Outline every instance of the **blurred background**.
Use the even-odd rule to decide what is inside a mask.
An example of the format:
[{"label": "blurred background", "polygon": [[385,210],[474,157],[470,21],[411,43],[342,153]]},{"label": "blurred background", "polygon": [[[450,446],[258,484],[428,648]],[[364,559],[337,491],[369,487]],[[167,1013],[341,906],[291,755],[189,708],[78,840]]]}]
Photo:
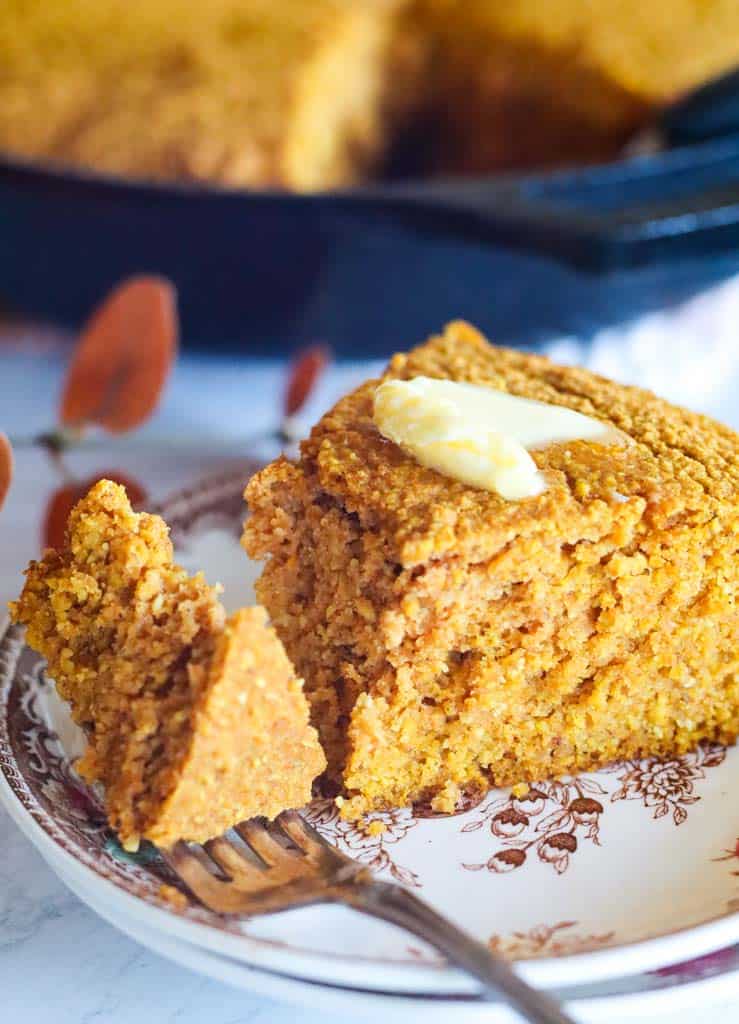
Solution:
[{"label": "blurred background", "polygon": [[0,302],[6,324],[27,318],[75,329],[116,281],[135,272],[168,275],[178,289],[184,346],[275,358],[320,340],[343,358],[382,356],[418,341],[450,318],[465,316],[502,343],[538,346],[563,335],[584,338],[653,310],[671,308],[739,271],[739,7],[734,0],[674,0],[668,6],[634,0],[366,0],[362,4],[339,0],[215,0],[197,7],[181,0],[132,5],[121,0],[4,0],[0,10]]},{"label": "blurred background", "polygon": [[[0,0],[0,428],[13,442],[16,472],[2,515],[0,600],[17,594],[20,566],[36,555],[76,493],[100,475],[116,476],[147,504],[210,474],[239,472],[247,456],[272,457],[285,443],[286,394],[306,351],[332,352],[289,420],[290,439],[301,434],[340,394],[379,369],[391,352],[413,346],[450,319],[467,318],[498,342],[547,352],[739,425],[739,2],[735,0],[319,0],[146,0]],[[138,951],[69,896],[4,817],[0,821],[0,919],[9,951],[3,998],[28,1021],[103,1019],[128,1024],[139,1005],[165,1019],[279,1019],[268,1003],[237,996]],[[142,273],[172,282],[180,353],[170,361],[134,431],[118,437],[95,430],[82,439],[65,432],[62,397],[91,313],[120,282]],[[155,360],[156,331],[132,318],[129,369]],[[127,350],[127,331],[113,330],[119,356]],[[97,333],[99,363],[105,363],[106,335]],[[718,1023],[718,1010],[689,1017]],[[727,1004],[720,1021],[736,1019]]]}]

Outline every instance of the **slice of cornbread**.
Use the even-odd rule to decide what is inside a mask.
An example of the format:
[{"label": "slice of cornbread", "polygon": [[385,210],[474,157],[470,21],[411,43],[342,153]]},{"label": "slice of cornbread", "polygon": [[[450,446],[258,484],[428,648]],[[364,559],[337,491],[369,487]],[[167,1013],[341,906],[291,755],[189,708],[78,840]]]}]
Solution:
[{"label": "slice of cornbread", "polygon": [[147,179],[209,180],[234,185],[310,190],[348,184],[367,172],[383,153],[387,133],[414,96],[420,38],[406,30],[400,16],[407,0],[278,0],[213,0],[195,5],[188,0],[158,0],[134,6],[125,0],[67,0],[62,4],[23,0],[5,0],[0,6],[0,147],[22,157],[49,159]]},{"label": "slice of cornbread", "polygon": [[61,697],[70,703],[73,718],[87,733],[88,747],[77,767],[83,778],[103,783],[108,818],[127,848],[136,848],[141,837],[166,847],[179,838],[201,841],[217,835],[240,820],[257,815],[272,817],[287,808],[302,806],[310,797],[312,781],[325,765],[300,684],[261,607],[241,610],[227,622],[215,588],[175,564],[167,526],[159,516],[133,513],[123,487],[102,479],[70,513],[64,551],[47,551],[42,561],[30,563],[20,600],[10,606],[13,619],[27,625],[27,642],[44,656]]},{"label": "slice of cornbread", "polygon": [[637,128],[648,122],[661,105],[739,63],[739,7],[734,0],[673,0],[668,5],[647,0],[526,0],[498,3],[489,0],[418,0],[419,20],[436,45],[427,90],[437,142],[437,163],[445,170],[481,172],[491,169],[578,162],[613,157]]},{"label": "slice of cornbread", "polygon": [[548,486],[536,497],[512,502],[425,468],[377,431],[371,408],[377,381],[369,381],[341,401],[315,427],[296,465],[281,458],[252,478],[245,493],[251,509],[243,541],[250,556],[268,559],[256,589],[305,684],[333,778],[342,786],[347,816],[424,799],[441,811],[452,811],[463,793],[587,769],[621,758],[684,752],[706,739],[732,742],[739,732],[739,438],[731,430],[635,388],[621,386],[584,370],[557,366],[543,357],[492,347],[471,326],[456,322],[413,352],[394,356],[383,379],[425,376],[477,383],[575,410],[615,426],[635,443],[606,447],[589,441],[567,442],[531,452]]}]

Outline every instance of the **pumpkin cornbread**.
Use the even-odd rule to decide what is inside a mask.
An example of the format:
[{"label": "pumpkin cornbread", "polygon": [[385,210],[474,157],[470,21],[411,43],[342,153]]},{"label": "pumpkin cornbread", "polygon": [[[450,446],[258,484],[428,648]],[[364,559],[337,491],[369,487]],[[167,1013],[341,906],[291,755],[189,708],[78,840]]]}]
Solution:
[{"label": "pumpkin cornbread", "polygon": [[589,769],[617,759],[682,753],[706,739],[732,743],[739,732],[739,559],[739,438],[732,431],[702,416],[671,406],[648,392],[614,383],[581,369],[558,366],[542,357],[490,346],[474,328],[460,321],[409,354],[392,358],[383,380],[424,376],[483,384],[519,396],[572,409],[608,424],[633,440],[622,446],[578,440],[531,451],[547,488],[536,496],[513,502],[427,469],[380,433],[373,420],[373,398],[378,382],[371,380],[343,399],[314,428],[295,465],[282,457],[252,478],[245,493],[251,510],[242,541],[250,556],[267,560],[256,590],[304,683],[345,816],[427,799],[437,811],[453,811],[463,793]]},{"label": "pumpkin cornbread", "polygon": [[70,703],[73,718],[87,732],[88,748],[76,768],[87,781],[103,783],[107,815],[125,847],[134,850],[142,837],[166,847],[181,837],[201,842],[256,814],[270,817],[309,801],[312,781],[325,765],[299,682],[262,608],[243,609],[227,620],[216,590],[175,564],[167,526],[159,516],[133,513],[123,487],[102,479],[71,512],[63,551],[47,550],[42,561],[30,564],[21,598],[10,607],[14,620],[26,624],[28,644],[45,656],[61,697]]},{"label": "pumpkin cornbread", "polygon": [[0,5],[0,149],[27,159],[55,161],[111,173],[155,180],[213,181],[238,186],[313,191],[365,180],[395,145],[422,170],[461,173],[609,158],[668,101],[739,62],[739,8],[734,0],[514,0],[502,4],[487,0],[266,0],[152,0],[144,5],[118,0],[4,0]]},{"label": "pumpkin cornbread", "polygon": [[435,46],[426,91],[430,109],[430,131],[436,139],[437,163],[445,171],[472,172],[589,161],[614,157],[633,133],[652,119],[662,105],[739,63],[739,6],[735,0],[672,0],[667,4],[646,0],[513,0],[497,3],[488,0],[419,0],[421,24]]},{"label": "pumpkin cornbread", "polygon": [[51,159],[103,171],[150,179],[207,180],[236,185],[310,190],[346,184],[367,173],[382,154],[388,132],[414,95],[419,53],[418,36],[406,32],[398,19],[406,0],[278,0],[212,0],[198,5],[186,0],[159,0],[133,5],[125,0],[66,0],[61,4],[37,0],[4,0],[0,7],[0,148],[29,159]]}]

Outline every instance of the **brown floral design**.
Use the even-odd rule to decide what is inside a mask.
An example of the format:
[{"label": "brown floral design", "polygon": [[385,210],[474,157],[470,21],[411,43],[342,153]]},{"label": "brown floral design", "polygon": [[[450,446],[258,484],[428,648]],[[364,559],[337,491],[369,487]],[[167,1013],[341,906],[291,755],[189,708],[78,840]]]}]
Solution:
[{"label": "brown floral design", "polygon": [[[523,867],[534,851],[539,861],[552,865],[558,874],[564,873],[584,840],[600,846],[599,829],[604,806],[600,798],[608,796],[607,790],[591,776],[584,775],[570,780],[538,783],[521,796],[496,797],[482,804],[476,819],[463,825],[462,832],[474,832],[486,826],[501,845],[484,863],[463,863],[467,870],[486,870],[501,874]],[[652,758],[624,762],[604,769],[604,773],[616,774],[619,787],[609,795],[611,803],[623,800],[641,800],[645,807],[653,810],[653,818],[658,819],[671,813],[674,825],[681,825],[688,817],[688,806],[701,799],[695,791],[695,784],[706,778],[706,770],[720,765],[726,757],[726,749],[718,744],[705,744],[696,751],[680,757],[666,759]]]},{"label": "brown floral design", "polygon": [[602,948],[610,943],[614,937],[614,931],[597,934],[584,934],[571,930],[577,927],[578,921],[562,921],[552,925],[541,924],[526,931],[514,931],[510,936],[492,935],[488,943],[492,950],[510,959],[526,959],[561,956],[587,952]]},{"label": "brown floral design", "polygon": [[305,818],[327,839],[342,849],[350,856],[371,868],[378,873],[386,873],[401,884],[412,887],[421,887],[420,882],[416,873],[398,864],[390,855],[388,847],[399,842],[419,823],[408,807],[381,813],[377,812],[366,815],[361,821],[353,822],[343,820],[333,799],[319,799],[313,801],[304,813]]},{"label": "brown floral design", "polygon": [[599,846],[599,824],[604,808],[600,798],[607,792],[594,778],[584,777],[565,782],[555,781],[539,783],[522,796],[511,795],[495,798],[482,805],[475,820],[466,823],[460,831],[468,833],[487,827],[493,836],[500,841],[500,847],[485,862],[462,865],[468,870],[488,870],[499,874],[522,868],[533,851],[541,862],[551,864],[558,874],[563,874],[581,843],[589,841]]},{"label": "brown floral design", "polygon": [[611,796],[611,802],[623,800],[641,800],[645,807],[653,810],[652,818],[657,819],[672,814],[672,820],[677,827],[688,818],[688,807],[701,799],[695,791],[696,783],[706,778],[706,770],[718,766],[725,760],[726,749],[718,744],[705,744],[693,752],[683,756],[664,760],[654,758],[624,762],[609,770],[618,773],[621,785]]},{"label": "brown floral design", "polygon": [[33,665],[28,675],[28,680],[32,685],[25,690],[21,699],[21,705],[33,727],[24,731],[22,735],[30,770],[35,773],[39,781],[39,792],[51,806],[58,809],[57,819],[69,828],[86,836],[107,834],[108,830],[102,803],[95,791],[80,780],[73,770],[55,734],[49,730],[38,707],[39,698],[42,692],[52,685],[46,673],[43,662],[39,661]]}]

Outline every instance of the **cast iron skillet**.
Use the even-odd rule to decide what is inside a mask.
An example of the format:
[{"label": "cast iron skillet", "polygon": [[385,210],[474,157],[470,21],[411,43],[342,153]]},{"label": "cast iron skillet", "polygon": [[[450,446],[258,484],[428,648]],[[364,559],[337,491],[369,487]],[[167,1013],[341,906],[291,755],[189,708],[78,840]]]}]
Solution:
[{"label": "cast iron skillet", "polygon": [[665,113],[655,130],[671,149],[598,167],[545,174],[471,180],[398,182],[310,196],[190,186],[156,185],[0,159],[0,299],[7,310],[77,325],[114,281],[133,272],[150,271],[167,274],[178,285],[185,343],[275,355],[320,338],[341,354],[361,356],[407,347],[449,319],[462,316],[474,321],[500,341],[531,344],[556,332],[586,332],[657,305],[664,306],[739,268],[739,73],[733,73],[699,90]]}]

